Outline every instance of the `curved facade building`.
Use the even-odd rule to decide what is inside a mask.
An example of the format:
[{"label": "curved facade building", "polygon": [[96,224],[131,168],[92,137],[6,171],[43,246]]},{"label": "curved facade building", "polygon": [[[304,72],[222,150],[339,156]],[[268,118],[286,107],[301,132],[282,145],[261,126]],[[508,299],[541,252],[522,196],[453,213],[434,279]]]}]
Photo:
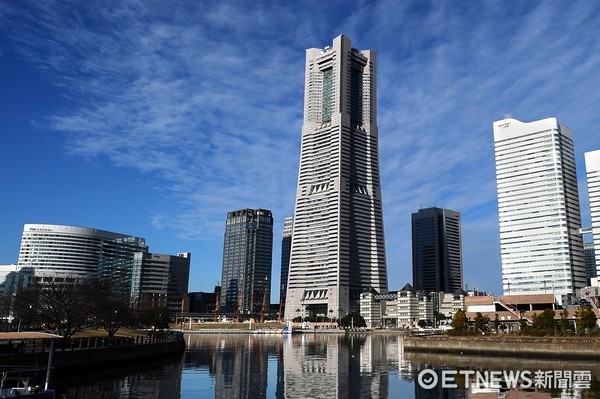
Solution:
[{"label": "curved facade building", "polygon": [[135,254],[141,252],[148,252],[148,248],[142,238],[91,228],[60,225],[34,224],[25,224],[23,231],[18,263],[19,267],[29,267],[34,269],[35,275],[41,277],[81,277],[94,275],[98,273],[113,273],[116,269],[131,268]]}]

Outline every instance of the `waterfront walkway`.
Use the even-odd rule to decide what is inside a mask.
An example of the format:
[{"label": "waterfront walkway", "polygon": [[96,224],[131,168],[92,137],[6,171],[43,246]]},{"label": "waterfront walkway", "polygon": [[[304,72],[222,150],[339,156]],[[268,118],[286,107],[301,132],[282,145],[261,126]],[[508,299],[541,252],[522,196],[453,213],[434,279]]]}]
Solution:
[{"label": "waterfront walkway", "polygon": [[435,353],[453,353],[463,355],[498,356],[567,359],[600,359],[600,337],[591,336],[587,337],[561,337],[557,336],[547,337],[537,337],[504,334],[489,336],[435,336],[423,337],[409,336],[404,339],[404,351]]},{"label": "waterfront walkway", "polygon": [[54,349],[53,356],[53,368],[58,369],[91,368],[101,366],[115,366],[184,352],[185,342],[182,334],[177,332],[170,332],[163,334],[154,334],[150,336],[118,337],[87,337],[67,339],[50,335],[50,337],[23,338],[22,333],[18,336],[0,336],[0,365],[11,366],[37,366],[47,364],[51,350]]}]

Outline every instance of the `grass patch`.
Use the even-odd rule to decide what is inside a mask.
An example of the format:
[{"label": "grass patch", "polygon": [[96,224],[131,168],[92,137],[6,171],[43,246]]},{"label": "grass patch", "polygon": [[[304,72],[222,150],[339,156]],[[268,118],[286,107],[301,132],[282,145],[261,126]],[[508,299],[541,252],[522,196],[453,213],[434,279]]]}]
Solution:
[{"label": "grass patch", "polygon": [[[73,335],[73,338],[102,337],[108,337],[107,331],[103,329],[95,327],[89,327],[81,330]],[[122,337],[143,336],[147,336],[147,331],[140,331],[136,329],[124,327],[121,327],[114,336],[117,337]]]}]

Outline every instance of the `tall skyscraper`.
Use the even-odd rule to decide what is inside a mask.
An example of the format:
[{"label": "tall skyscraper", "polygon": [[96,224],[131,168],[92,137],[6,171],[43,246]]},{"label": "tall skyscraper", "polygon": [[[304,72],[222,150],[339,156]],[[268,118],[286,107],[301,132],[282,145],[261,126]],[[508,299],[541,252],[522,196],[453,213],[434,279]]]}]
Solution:
[{"label": "tall skyscraper", "polygon": [[335,38],[332,47],[307,49],[306,55],[304,120],[302,130],[302,141],[285,313],[286,320],[299,316],[298,312],[339,317],[350,311],[358,311],[360,294],[364,291],[387,292],[387,277],[379,168],[376,92],[376,53],[369,50],[358,50],[352,47],[350,39],[342,35]]},{"label": "tall skyscraper", "polygon": [[[588,152],[584,154],[585,159],[587,180],[592,226],[592,237],[594,245],[595,263],[598,269],[600,266],[600,150]],[[600,276],[600,271],[595,274]]]},{"label": "tall skyscraper", "polygon": [[293,223],[293,217],[286,217],[284,224],[284,228],[282,234],[281,259],[280,293],[280,304],[285,304],[286,296],[289,267],[291,244],[292,239]]},{"label": "tall skyscraper", "polygon": [[244,209],[228,213],[224,238],[224,243],[222,273],[222,285],[220,297],[220,305],[222,310],[244,314],[259,314],[263,309],[263,303],[267,310],[270,302],[271,267],[272,262],[273,220],[271,211],[262,209]]},{"label": "tall skyscraper", "polygon": [[557,295],[575,294],[575,290],[586,285],[586,277],[582,237],[579,232],[581,221],[572,131],[554,118],[549,118],[528,123],[509,118],[493,122],[497,183],[503,284],[505,294],[553,293]]},{"label": "tall skyscraper", "polygon": [[413,277],[413,285],[416,290],[428,292],[456,292],[462,289],[463,285],[460,214],[455,211],[433,207],[434,208],[421,209],[416,213],[412,214]]}]

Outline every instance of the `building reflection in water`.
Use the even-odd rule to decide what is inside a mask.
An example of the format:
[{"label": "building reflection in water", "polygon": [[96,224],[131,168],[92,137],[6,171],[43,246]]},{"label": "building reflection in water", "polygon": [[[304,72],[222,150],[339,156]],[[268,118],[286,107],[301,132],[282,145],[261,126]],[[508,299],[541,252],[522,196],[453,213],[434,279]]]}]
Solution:
[{"label": "building reflection in water", "polygon": [[[276,398],[325,397],[339,398],[388,397],[389,366],[398,367],[398,341],[374,340],[368,335],[353,334],[346,336],[338,334],[300,334],[292,336],[248,335],[234,335],[222,334],[217,336],[195,336],[189,344],[184,368],[204,370],[214,377],[214,396],[218,398],[262,398],[275,396]],[[272,393],[268,392],[268,384],[273,384]],[[393,357],[388,359],[388,350]]]},{"label": "building reflection in water", "polygon": [[392,397],[494,399],[546,399],[550,398],[573,399],[582,398],[581,391],[569,390],[545,392],[505,391],[497,389],[465,389],[465,381],[456,379],[459,389],[442,388],[440,384],[428,390],[417,383],[419,373],[425,369],[432,370],[441,382],[443,370],[589,370],[594,379],[592,390],[583,398],[599,397],[595,379],[600,375],[600,365],[596,362],[471,357],[446,354],[431,354],[404,352],[402,335],[390,334],[297,334],[290,336],[261,334],[201,334],[188,336],[185,357],[156,365],[141,365],[131,372],[117,376],[94,374],[92,381],[56,381],[61,394],[56,399],[85,398],[258,398],[392,398]]},{"label": "building reflection in water", "polygon": [[270,337],[262,335],[246,335],[222,334],[217,336],[211,335],[199,335],[194,337],[191,349],[186,352],[185,368],[195,368],[207,371],[214,379],[214,393],[216,398],[262,398],[267,397],[267,384],[270,362],[275,367],[279,361],[269,362],[269,358],[276,359],[280,356],[281,346],[281,339],[277,337]]},{"label": "building reflection in water", "polygon": [[[400,351],[405,363],[414,365],[417,373],[425,368],[435,370],[439,381],[441,381],[441,369],[454,370],[466,370],[484,373],[491,371],[502,372],[502,370],[509,372],[526,371],[530,373],[529,378],[534,379],[535,371],[565,371],[582,370],[589,373],[594,381],[600,374],[600,364],[594,361],[586,360],[576,361],[551,359],[488,357],[460,355],[445,353],[417,353]],[[455,377],[459,389],[453,389],[450,393],[470,399],[578,399],[596,397],[600,397],[600,392],[593,382],[583,389],[578,383],[569,384],[568,388],[557,388],[544,390],[524,389],[507,389],[505,381],[500,383],[505,388],[478,386],[473,379],[467,385],[460,375]],[[455,396],[444,396],[449,393],[437,391],[435,388],[428,392],[437,392],[430,396],[426,396],[428,391],[418,387],[415,379],[415,397],[428,397],[435,398],[440,397],[457,397]],[[522,379],[511,383],[515,384],[526,383]]]},{"label": "building reflection in water", "polygon": [[370,336],[354,334],[350,335],[329,334],[307,335],[301,334],[284,343],[284,394],[285,398],[306,397],[358,398],[371,397],[388,397],[388,375],[387,370],[382,370],[386,358],[385,347],[381,342],[374,343]]},{"label": "building reflection in water", "polygon": [[120,398],[177,399],[181,397],[181,378],[183,367],[183,359],[180,355],[169,358],[153,361],[133,367],[125,367],[121,369],[114,369],[108,368],[91,373],[76,374],[72,373],[66,376],[56,378],[52,381],[52,386],[57,392],[56,399],[87,398],[100,398],[105,399]]}]

